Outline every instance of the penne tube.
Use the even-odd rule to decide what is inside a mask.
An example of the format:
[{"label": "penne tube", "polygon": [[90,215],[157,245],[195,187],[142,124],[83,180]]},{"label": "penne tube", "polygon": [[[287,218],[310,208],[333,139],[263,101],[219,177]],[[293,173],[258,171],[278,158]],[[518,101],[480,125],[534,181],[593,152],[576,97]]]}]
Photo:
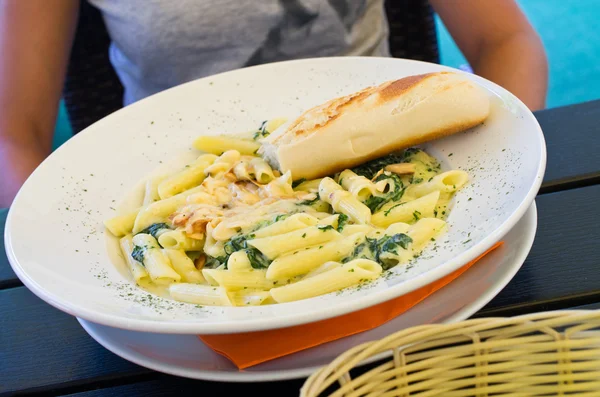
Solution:
[{"label": "penne tube", "polygon": [[379,276],[382,272],[382,266],[373,261],[365,259],[356,259],[309,278],[303,279],[297,282],[280,287],[273,288],[270,292],[274,300],[281,303],[305,299],[325,294],[343,289],[357,284],[362,280],[372,280]]},{"label": "penne tube", "polygon": [[431,240],[433,238],[441,233],[445,229],[446,223],[445,221],[435,218],[422,218],[409,228],[406,234],[413,240],[411,247],[415,253],[420,252]]},{"label": "penne tube", "polygon": [[220,135],[222,136],[199,136],[193,143],[194,148],[209,153],[220,155],[229,150],[235,150],[244,155],[255,155],[260,145],[259,143],[249,140],[247,140],[231,137]]},{"label": "penne tube", "polygon": [[140,207],[136,209],[131,211],[120,215],[118,215],[103,222],[105,226],[115,237],[122,237],[132,232],[134,227],[135,221],[140,211]]},{"label": "penne tube", "polygon": [[367,201],[366,200],[377,193],[377,189],[375,184],[365,177],[358,175],[352,171],[347,169],[340,173],[339,178],[339,184],[361,202]]},{"label": "penne tube", "polygon": [[405,192],[406,196],[418,198],[436,191],[444,193],[452,193],[463,187],[468,181],[468,175],[466,172],[459,170],[453,170],[451,171],[445,172],[433,177],[430,181],[419,183],[421,184],[410,185]]},{"label": "penne tube", "polygon": [[257,158],[251,159],[250,164],[251,168],[250,173],[258,183],[263,184],[267,184],[272,181],[275,177],[271,168],[262,158]]},{"label": "penne tube", "polygon": [[210,165],[204,170],[204,173],[213,177],[218,177],[228,172],[234,167],[235,163],[239,161],[241,156],[239,151],[235,150],[227,150],[222,154]]},{"label": "penne tube", "polygon": [[191,164],[179,172],[163,180],[158,186],[158,194],[161,199],[165,199],[192,188],[201,184],[206,176],[204,171],[208,167],[217,159],[217,156],[210,154],[206,154],[200,156]]},{"label": "penne tube", "polygon": [[150,278],[146,270],[143,265],[132,257],[132,254],[134,247],[131,234],[128,234],[120,239],[120,245],[121,251],[127,264],[130,271],[136,283],[141,284],[145,284],[150,282]]},{"label": "penne tube", "polygon": [[261,238],[248,240],[247,244],[259,250],[269,259],[274,259],[283,254],[288,252],[315,245],[324,243],[335,239],[341,236],[332,226],[311,226],[306,228],[300,229],[290,232],[284,234]]},{"label": "penne tube", "polygon": [[158,190],[159,184],[167,178],[167,175],[158,175],[160,176],[153,177],[147,180],[145,187],[144,199],[143,200],[143,206],[146,206],[156,201],[160,200],[160,196]]},{"label": "penne tube", "polygon": [[132,240],[134,245],[134,252],[136,248],[141,251],[141,256],[143,259],[142,263],[145,267],[152,280],[156,284],[163,285],[181,281],[181,276],[173,269],[169,259],[161,250],[155,238],[148,234],[141,233],[133,236]]},{"label": "penne tube", "polygon": [[233,170],[232,170],[234,174],[238,180],[251,180],[252,178],[250,171],[251,167],[249,162],[245,160],[240,160],[233,168]]},{"label": "penne tube", "polygon": [[212,285],[217,285],[223,287],[228,291],[232,291],[247,288],[263,290],[268,290],[274,286],[274,282],[266,278],[266,271],[262,270],[254,269],[246,271],[236,271],[213,269],[203,269],[202,273],[206,280]]},{"label": "penne tube", "polygon": [[228,259],[227,263],[227,267],[228,271],[236,272],[240,272],[249,271],[253,270],[249,259],[245,251],[236,251],[231,254]]},{"label": "penne tube", "polygon": [[321,219],[320,218],[316,225],[323,226],[333,226],[331,227],[337,228],[338,224],[339,214],[335,214],[327,216]]},{"label": "penne tube", "polygon": [[325,262],[334,261],[338,261],[349,255],[365,236],[363,233],[357,233],[351,236],[338,240],[331,241],[322,245],[314,246],[296,251],[290,252],[275,259],[267,269],[266,277],[271,280],[274,280],[293,277],[306,274],[323,264]]},{"label": "penne tube", "polygon": [[344,236],[346,237],[352,235],[356,233],[361,233],[368,234],[374,230],[373,226],[367,225],[346,225],[342,230],[340,233]]},{"label": "penne tube", "polygon": [[140,209],[140,210],[135,220],[132,232],[136,234],[142,230],[153,224],[160,223],[164,223],[168,221],[168,217],[180,207],[186,204],[187,197],[201,191],[202,187],[198,186],[163,200],[158,201]]},{"label": "penne tube", "polygon": [[202,240],[191,238],[182,230],[165,230],[167,231],[162,231],[158,237],[158,242],[163,248],[174,249],[180,249],[186,251],[198,251],[202,250],[204,244],[204,240]]},{"label": "penne tube", "polygon": [[332,261],[328,262],[326,262],[321,265],[318,267],[312,270],[302,278],[302,280],[310,278],[322,273],[332,270],[336,268],[341,267],[342,264],[338,262]]},{"label": "penne tube", "polygon": [[210,256],[215,258],[225,256],[224,241],[219,241],[215,240],[212,236],[212,226],[208,223],[206,233],[206,237],[203,249],[206,254]]},{"label": "penne tube", "polygon": [[388,226],[385,230],[384,234],[390,236],[401,233],[406,234],[411,227],[412,226],[406,223],[398,222]]},{"label": "penne tube", "polygon": [[261,238],[284,234],[296,230],[316,225],[319,221],[316,217],[306,213],[297,213],[299,214],[294,214],[284,219],[265,227],[252,232],[255,238]]},{"label": "penne tube", "polygon": [[199,305],[222,306],[231,306],[232,304],[227,292],[224,288],[219,287],[215,287],[197,284],[183,283],[174,283],[169,286],[170,296],[175,300]]},{"label": "penne tube", "polygon": [[383,206],[377,213],[373,214],[371,221],[373,224],[379,227],[387,227],[392,224],[400,222],[405,223],[419,220],[417,219],[428,217],[433,217],[436,204],[440,194],[438,190],[415,200],[401,203],[395,202],[389,203]]},{"label": "penne tube", "polygon": [[296,191],[303,191],[314,192],[318,191],[319,186],[322,179],[323,178],[318,178],[320,179],[316,179],[305,181],[297,185],[294,189]]},{"label": "penne tube", "polygon": [[336,212],[345,214],[356,223],[365,224],[369,223],[371,219],[371,212],[369,208],[363,204],[349,192],[345,190],[332,179],[326,176],[321,182],[319,188],[319,195],[321,199],[331,205]]},{"label": "penne tube", "polygon": [[205,281],[200,271],[195,266],[193,262],[182,249],[163,249],[163,251],[169,259],[173,268],[181,277],[181,282],[194,283],[201,283]]},{"label": "penne tube", "polygon": [[269,292],[262,290],[247,289],[243,290],[232,291],[229,293],[231,301],[234,306],[257,306],[262,304],[271,297]]}]

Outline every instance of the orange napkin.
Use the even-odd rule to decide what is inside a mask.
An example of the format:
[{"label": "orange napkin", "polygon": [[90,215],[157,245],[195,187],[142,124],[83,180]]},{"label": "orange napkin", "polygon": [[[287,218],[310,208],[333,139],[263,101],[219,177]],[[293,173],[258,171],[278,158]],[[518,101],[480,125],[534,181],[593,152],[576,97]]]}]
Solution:
[{"label": "orange napkin", "polygon": [[210,335],[199,335],[200,339],[215,351],[230,359],[238,368],[242,369],[309,348],[375,328],[407,311],[433,293],[457,278],[479,260],[493,250],[504,243],[499,241],[487,251],[461,268],[434,282],[402,296],[383,303],[341,316],[316,322],[287,328],[245,333]]}]

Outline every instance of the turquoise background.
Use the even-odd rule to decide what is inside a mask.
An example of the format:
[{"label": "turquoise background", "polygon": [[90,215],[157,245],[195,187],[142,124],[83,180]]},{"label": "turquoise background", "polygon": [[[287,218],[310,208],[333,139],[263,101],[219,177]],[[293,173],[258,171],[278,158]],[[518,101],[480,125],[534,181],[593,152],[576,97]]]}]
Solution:
[{"label": "turquoise background", "polygon": [[[549,61],[549,89],[547,103],[549,108],[587,101],[600,98],[600,31],[597,26],[600,15],[600,0],[518,0],[518,2],[543,40]],[[438,19],[438,32],[442,64],[454,67],[459,67],[467,63],[443,25]],[[72,135],[64,107],[61,102],[55,133],[54,146],[57,147]],[[487,1],[485,0],[470,0],[474,1]]]}]

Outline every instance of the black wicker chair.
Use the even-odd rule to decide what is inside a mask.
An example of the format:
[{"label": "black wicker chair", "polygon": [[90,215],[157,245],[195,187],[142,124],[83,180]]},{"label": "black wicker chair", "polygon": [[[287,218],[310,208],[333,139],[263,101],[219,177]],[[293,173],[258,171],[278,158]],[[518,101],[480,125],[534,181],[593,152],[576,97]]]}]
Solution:
[{"label": "black wicker chair", "polygon": [[[110,39],[100,12],[85,0],[81,0],[81,5],[77,30],[72,49],[64,89],[63,96],[73,133],[78,132],[100,119],[122,107],[123,88],[109,60],[108,51]],[[438,63],[439,59],[437,37],[433,12],[427,0],[386,0],[385,6],[390,28],[389,46],[393,57],[419,60]]]}]

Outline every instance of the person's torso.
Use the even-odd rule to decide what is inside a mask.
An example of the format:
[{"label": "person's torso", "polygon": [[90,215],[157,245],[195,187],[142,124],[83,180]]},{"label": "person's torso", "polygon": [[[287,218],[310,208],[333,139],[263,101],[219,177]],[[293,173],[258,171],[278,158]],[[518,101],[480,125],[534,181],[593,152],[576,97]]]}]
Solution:
[{"label": "person's torso", "polygon": [[110,58],[125,88],[124,104],[128,104],[160,91],[182,83],[213,74],[248,66],[285,60],[311,57],[356,55],[389,56],[387,41],[387,24],[382,0],[179,0],[175,1],[153,0],[88,0],[100,9],[113,42],[110,51]]}]

